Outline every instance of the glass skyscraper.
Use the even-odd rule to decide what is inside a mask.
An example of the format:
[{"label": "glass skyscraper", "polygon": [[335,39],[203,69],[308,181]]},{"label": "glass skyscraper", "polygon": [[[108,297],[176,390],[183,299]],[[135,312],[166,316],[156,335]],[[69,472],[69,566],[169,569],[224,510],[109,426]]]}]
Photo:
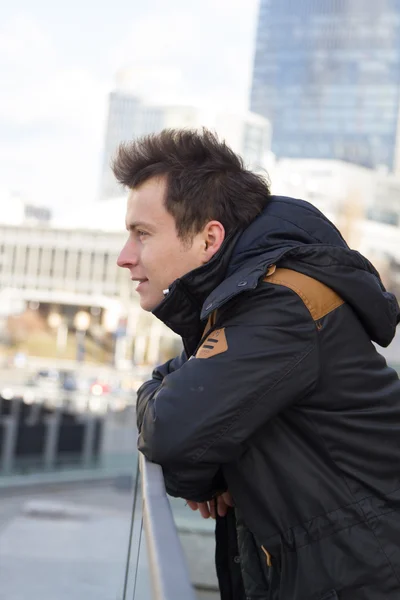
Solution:
[{"label": "glass skyscraper", "polygon": [[260,0],[260,6],[251,98],[251,110],[270,119],[273,126],[272,150],[278,157],[338,159],[369,167],[385,165],[391,170],[395,167],[399,108],[400,72],[400,0]]}]

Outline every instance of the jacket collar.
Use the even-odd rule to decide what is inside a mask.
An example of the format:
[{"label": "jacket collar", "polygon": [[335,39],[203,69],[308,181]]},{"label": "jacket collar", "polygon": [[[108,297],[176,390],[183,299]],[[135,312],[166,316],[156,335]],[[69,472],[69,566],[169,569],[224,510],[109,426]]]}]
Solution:
[{"label": "jacket collar", "polygon": [[207,263],[198,268],[191,271],[182,277],[174,281],[163,301],[153,310],[153,314],[177,334],[184,338],[195,336],[205,327],[201,322],[201,312],[206,299],[221,283],[225,278],[234,248],[242,232],[238,231],[229,235],[213,258]]},{"label": "jacket collar", "polygon": [[372,340],[386,347],[393,337],[400,319],[400,308],[394,295],[386,292],[377,272],[366,258],[349,248],[338,230],[318,209],[304,201],[290,198],[271,196],[265,210],[246,229],[227,238],[220,250],[210,262],[178,279],[172,285],[167,296],[152,313],[182,337],[195,339],[201,335],[205,321],[211,313],[242,292],[256,288],[260,279],[271,265],[288,261],[289,266],[322,282],[335,291],[354,309]]},{"label": "jacket collar", "polygon": [[[276,263],[293,250],[305,245],[319,245],[323,242],[347,247],[340,233],[320,211],[305,201],[276,196],[271,196],[263,212],[246,228],[228,236],[218,252],[210,262],[190,272],[173,282],[165,299],[154,309],[153,314],[177,334],[184,338],[201,335],[205,322],[212,312],[242,292],[256,288],[260,279],[272,264]],[[308,230],[304,229],[304,222],[307,221]]]}]

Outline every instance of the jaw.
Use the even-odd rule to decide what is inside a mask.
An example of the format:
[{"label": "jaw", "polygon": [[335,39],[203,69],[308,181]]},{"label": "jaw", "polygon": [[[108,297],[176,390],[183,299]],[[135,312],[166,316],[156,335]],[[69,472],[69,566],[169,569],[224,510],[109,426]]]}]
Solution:
[{"label": "jaw", "polygon": [[141,308],[146,311],[149,312],[153,311],[162,301],[165,297],[163,293],[157,290],[152,289],[150,284],[148,280],[146,280],[138,286],[137,291],[139,295]]}]

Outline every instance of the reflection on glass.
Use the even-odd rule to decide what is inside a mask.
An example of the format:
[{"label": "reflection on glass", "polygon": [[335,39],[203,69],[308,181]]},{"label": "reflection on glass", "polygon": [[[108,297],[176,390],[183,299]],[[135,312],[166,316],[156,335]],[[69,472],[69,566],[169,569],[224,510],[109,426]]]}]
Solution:
[{"label": "reflection on glass", "polygon": [[152,597],[152,590],[150,580],[150,572],[148,564],[146,539],[143,530],[140,538],[138,550],[138,559],[136,567],[135,584],[133,591],[133,595],[128,594],[127,599],[140,600],[150,600]]},{"label": "reflection on glass", "polygon": [[152,596],[151,592],[150,575],[147,556],[147,552],[145,536],[143,529],[143,504],[141,490],[141,476],[139,471],[136,478],[131,519],[126,567],[122,600],[150,600]]}]

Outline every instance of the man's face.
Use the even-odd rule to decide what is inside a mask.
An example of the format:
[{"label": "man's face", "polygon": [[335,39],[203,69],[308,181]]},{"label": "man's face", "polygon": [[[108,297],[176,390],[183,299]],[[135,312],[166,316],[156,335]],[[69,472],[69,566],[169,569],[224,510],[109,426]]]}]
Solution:
[{"label": "man's face", "polygon": [[147,311],[151,311],[164,299],[163,290],[167,289],[172,283],[176,279],[207,262],[211,256],[207,250],[207,236],[203,232],[195,235],[191,243],[182,241],[177,234],[174,217],[167,212],[164,203],[166,188],[166,182],[164,178],[151,178],[130,192],[128,199],[126,218],[126,227],[129,232],[129,237],[117,260],[118,266],[129,269],[132,281],[137,281],[138,285],[136,289],[139,294],[141,307]]}]

